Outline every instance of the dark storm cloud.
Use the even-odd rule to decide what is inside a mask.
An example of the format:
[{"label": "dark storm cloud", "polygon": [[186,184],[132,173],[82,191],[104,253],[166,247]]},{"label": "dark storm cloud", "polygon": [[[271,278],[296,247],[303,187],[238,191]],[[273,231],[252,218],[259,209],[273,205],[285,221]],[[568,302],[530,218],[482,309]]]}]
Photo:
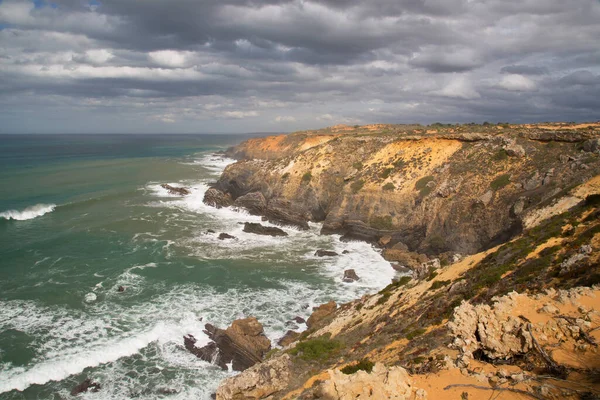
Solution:
[{"label": "dark storm cloud", "polygon": [[198,131],[199,121],[209,130],[228,130],[227,125],[250,130],[291,130],[343,122],[348,123],[390,122],[568,120],[599,119],[600,57],[597,42],[600,32],[600,1],[586,0],[569,3],[557,0],[370,0],[305,0],[206,0],[107,0],[103,1],[63,0],[35,4],[24,0],[0,1],[0,121],[3,131],[19,131],[19,114],[38,115],[26,124],[45,130],[45,115],[62,115],[53,122],[95,113],[95,120],[107,118],[115,128],[115,114],[127,121],[127,130],[147,129],[148,122],[177,131]]}]

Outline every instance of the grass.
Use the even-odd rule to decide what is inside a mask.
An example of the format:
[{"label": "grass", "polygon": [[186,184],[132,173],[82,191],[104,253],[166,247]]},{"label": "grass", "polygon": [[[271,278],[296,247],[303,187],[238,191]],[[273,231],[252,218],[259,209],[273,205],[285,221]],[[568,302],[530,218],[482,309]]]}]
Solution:
[{"label": "grass", "polygon": [[339,351],[343,346],[341,342],[333,340],[326,336],[321,336],[321,337],[299,342],[294,349],[290,350],[290,354],[297,355],[302,359],[308,361],[325,361],[331,356]]},{"label": "grass", "polygon": [[285,180],[289,178],[290,174],[291,173],[288,172],[284,173],[281,177],[282,180]]},{"label": "grass", "polygon": [[386,303],[389,299],[391,297],[391,293],[389,292],[383,292],[380,298],[378,299],[377,304],[380,305]]},{"label": "grass", "polygon": [[385,179],[389,177],[394,170],[393,168],[386,168],[378,175],[383,179]]},{"label": "grass", "polygon": [[510,175],[508,174],[503,174],[498,177],[491,182],[490,183],[490,188],[493,190],[498,190],[506,186],[510,183]]},{"label": "grass", "polygon": [[302,177],[302,182],[303,182],[307,183],[311,181],[312,177],[312,174],[310,172],[306,172]]},{"label": "grass", "polygon": [[435,290],[440,288],[446,286],[452,282],[450,280],[446,280],[444,281],[436,281],[431,285],[430,290]]},{"label": "grass", "polygon": [[351,184],[351,188],[352,192],[356,194],[357,193],[362,189],[365,183],[365,181],[361,179],[360,179],[356,181],[355,181]]},{"label": "grass", "polygon": [[370,226],[376,229],[385,230],[391,230],[393,227],[392,217],[388,215],[384,216],[375,216],[371,217],[370,222]]},{"label": "grass", "polygon": [[341,369],[341,372],[347,375],[353,374],[360,370],[366,371],[367,373],[371,373],[374,366],[374,363],[365,358],[352,365],[349,365]]},{"label": "grass", "polygon": [[505,149],[501,149],[495,153],[492,157],[492,160],[495,161],[503,161],[507,159],[508,158],[508,154]]},{"label": "grass", "polygon": [[395,185],[393,183],[389,182],[390,183],[387,183],[381,188],[385,191],[393,191],[395,189]]},{"label": "grass", "polygon": [[432,192],[432,187],[428,186],[428,183],[432,182],[434,179],[434,177],[430,175],[422,178],[418,180],[415,184],[415,189],[419,191],[421,197],[424,197],[428,195]]}]

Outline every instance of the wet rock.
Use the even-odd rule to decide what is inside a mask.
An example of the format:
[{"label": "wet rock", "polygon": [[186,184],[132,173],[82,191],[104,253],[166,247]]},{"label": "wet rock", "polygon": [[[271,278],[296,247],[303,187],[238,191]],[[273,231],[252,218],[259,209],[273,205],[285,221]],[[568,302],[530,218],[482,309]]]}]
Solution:
[{"label": "wet rock", "polygon": [[325,257],[338,256],[338,253],[334,252],[335,251],[330,251],[322,249],[318,249],[314,254],[316,256],[321,257]]},{"label": "wet rock", "polygon": [[97,392],[101,389],[101,385],[98,383],[93,381],[89,378],[86,378],[85,380],[73,388],[70,393],[73,396],[90,391],[91,392]]},{"label": "wet rock", "polygon": [[341,253],[345,255],[346,254],[350,254],[350,251],[346,250],[345,250]]},{"label": "wet rock", "polygon": [[227,369],[227,364],[232,362],[232,368],[237,371],[242,371],[257,363],[261,362],[264,356],[271,348],[271,344],[269,339],[264,334],[263,328],[256,318],[250,316],[250,318],[235,320],[230,327],[225,330],[217,328],[210,324],[205,324],[205,332],[213,342],[201,348],[195,347],[196,340],[192,335],[184,336],[184,344],[187,349],[198,357],[206,361],[211,362],[219,366],[223,369]]},{"label": "wet rock", "polygon": [[300,333],[290,330],[288,330],[284,336],[278,341],[278,345],[285,347],[297,340],[297,339],[300,335]]},{"label": "wet rock", "polygon": [[119,292],[124,292],[126,290],[124,286],[119,286],[117,290]]},{"label": "wet rock", "polygon": [[356,273],[354,269],[347,269],[349,270],[345,270],[344,273],[343,282],[345,282],[349,283],[357,281],[360,279]]},{"label": "wet rock", "polygon": [[231,239],[235,239],[235,237],[226,233],[220,233],[218,237],[219,240]]},{"label": "wet rock", "polygon": [[275,397],[278,392],[286,388],[291,380],[291,360],[289,354],[284,354],[256,365],[237,375],[226,379],[222,381],[217,390],[217,399],[222,400],[254,400]]},{"label": "wet rock", "polygon": [[180,187],[176,187],[166,184],[161,184],[161,187],[165,189],[170,193],[168,194],[174,194],[183,196],[188,195],[191,193],[188,188]]},{"label": "wet rock", "polygon": [[234,202],[234,206],[241,207],[246,209],[252,214],[257,215],[261,215],[266,211],[267,202],[265,198],[261,192],[254,192],[238,197]]},{"label": "wet rock", "polygon": [[232,199],[230,194],[221,191],[215,188],[209,188],[206,192],[203,199],[204,204],[217,208],[227,207],[232,205],[233,203]]},{"label": "wet rock", "polygon": [[210,229],[209,229],[205,232],[207,233],[211,233],[212,234],[216,233],[214,230]]},{"label": "wet rock", "polygon": [[259,223],[255,223],[245,222],[243,231],[248,233],[252,233],[261,235],[276,236],[289,236],[286,232],[279,228],[275,227],[270,227],[264,226]]},{"label": "wet rock", "polygon": [[337,309],[337,305],[335,301],[331,301],[314,308],[313,312],[306,322],[307,328],[311,328],[320,323],[324,319],[333,313]]},{"label": "wet rock", "polygon": [[306,320],[303,318],[298,316],[294,318],[294,321],[297,323],[306,323]]}]

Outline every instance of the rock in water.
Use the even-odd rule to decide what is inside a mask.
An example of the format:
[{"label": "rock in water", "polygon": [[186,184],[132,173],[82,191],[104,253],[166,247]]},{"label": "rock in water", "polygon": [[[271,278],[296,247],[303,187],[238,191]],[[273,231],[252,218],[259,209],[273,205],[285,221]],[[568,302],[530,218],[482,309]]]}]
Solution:
[{"label": "rock in water", "polygon": [[204,195],[203,202],[208,205],[217,208],[227,207],[232,205],[233,203],[232,199],[230,194],[226,194],[219,190],[214,188],[209,188]]},{"label": "rock in water", "polygon": [[360,279],[356,273],[354,269],[347,269],[349,270],[345,270],[344,273],[343,282],[347,282],[348,283],[352,282],[357,281]]},{"label": "rock in water", "polygon": [[306,323],[306,320],[303,318],[298,316],[294,318],[294,321],[297,323]]},{"label": "rock in water", "polygon": [[174,187],[167,184],[161,184],[161,187],[165,189],[170,193],[168,194],[175,194],[183,196],[188,195],[191,193],[187,188],[181,187]]},{"label": "rock in water", "polygon": [[73,388],[70,393],[73,396],[90,391],[93,392],[97,392],[101,389],[101,385],[97,382],[93,382],[89,377],[82,382]]},{"label": "rock in water", "polygon": [[314,255],[317,256],[322,257],[329,256],[327,257],[334,256],[338,256],[338,253],[334,252],[335,251],[330,251],[322,249],[320,249],[316,251]]},{"label": "rock in water", "polygon": [[248,210],[252,214],[258,215],[262,215],[265,211],[267,204],[266,200],[262,193],[258,192],[253,192],[239,197],[235,200],[234,205],[238,207],[242,207]]},{"label": "rock in water", "polygon": [[119,292],[123,292],[125,291],[125,287],[123,286],[119,286],[117,290]]},{"label": "rock in water", "polygon": [[231,239],[235,239],[235,237],[226,233],[221,233],[218,237],[219,240]]},{"label": "rock in water", "polygon": [[261,235],[278,236],[289,236],[286,232],[279,228],[275,227],[268,227],[264,226],[259,223],[255,223],[245,222],[243,231],[248,233],[252,233]]},{"label": "rock in water", "polygon": [[307,328],[311,328],[333,313],[337,309],[337,305],[335,301],[331,301],[327,303],[314,308],[313,312],[306,322]]},{"label": "rock in water", "polygon": [[205,332],[213,342],[201,348],[195,347],[196,339],[190,335],[184,337],[184,343],[186,348],[196,356],[206,361],[214,363],[224,369],[227,369],[227,364],[232,362],[232,368],[237,371],[242,371],[257,363],[261,362],[264,356],[271,348],[271,344],[269,339],[264,334],[263,328],[256,318],[252,317],[234,321],[230,327],[225,330],[217,328],[210,324],[206,324],[205,328]]}]

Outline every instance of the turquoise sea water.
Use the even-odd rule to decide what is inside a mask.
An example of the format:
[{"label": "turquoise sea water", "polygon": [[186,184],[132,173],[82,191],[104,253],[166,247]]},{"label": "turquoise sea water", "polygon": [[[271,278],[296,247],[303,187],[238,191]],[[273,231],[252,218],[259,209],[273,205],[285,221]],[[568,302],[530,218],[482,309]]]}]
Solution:
[{"label": "turquoise sea water", "polygon": [[[221,379],[231,374],[196,358],[184,349],[182,336],[191,333],[204,343],[203,325],[208,322],[224,328],[237,318],[255,316],[264,324],[267,336],[275,341],[289,329],[305,329],[290,321],[296,316],[308,317],[312,306],[329,300],[346,301],[387,286],[394,274],[390,266],[366,243],[341,243],[336,236],[318,236],[319,226],[314,224],[308,232],[285,227],[290,237],[274,238],[243,233],[240,222],[261,220],[234,209],[213,209],[202,204],[204,191],[230,161],[214,153],[247,138],[243,135],[0,135],[0,399],[68,398],[71,388],[88,376],[101,384],[102,390],[82,396],[91,399],[209,399]],[[185,197],[171,195],[159,186],[163,183],[189,187],[192,193]],[[327,260],[312,255],[318,247],[351,253]],[[344,269],[354,268],[362,279],[352,284],[341,283]],[[234,235],[237,239],[225,241],[216,239],[220,231]],[[125,292],[117,292],[118,286],[125,286]]]}]

